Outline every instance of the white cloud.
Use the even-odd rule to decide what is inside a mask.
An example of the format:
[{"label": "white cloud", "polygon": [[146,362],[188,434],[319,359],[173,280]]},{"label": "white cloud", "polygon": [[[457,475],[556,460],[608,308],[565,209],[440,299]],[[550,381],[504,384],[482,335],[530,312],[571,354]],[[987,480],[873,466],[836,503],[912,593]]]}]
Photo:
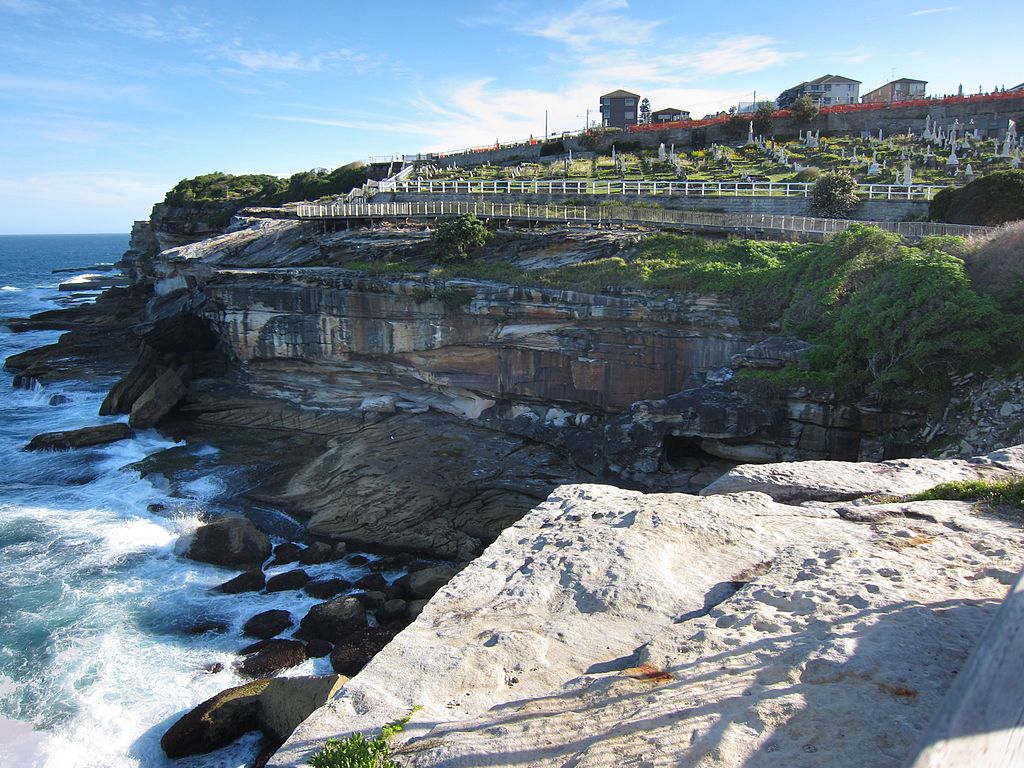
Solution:
[{"label": "white cloud", "polygon": [[862,64],[870,60],[875,56],[875,51],[862,45],[845,51],[837,51],[829,54],[835,61],[852,64]]},{"label": "white cloud", "polygon": [[783,64],[792,59],[794,54],[785,52],[779,49],[778,42],[772,38],[758,35],[752,35],[722,39],[710,49],[694,54],[693,59],[693,68],[701,73],[719,75],[752,72]]},{"label": "white cloud", "polygon": [[659,22],[638,20],[621,12],[629,9],[628,0],[588,0],[567,13],[549,15],[536,22],[530,22],[520,26],[519,30],[533,36],[549,39],[563,44],[574,50],[581,51],[590,49],[594,46],[629,46],[640,45],[648,41]]},{"label": "white cloud", "polygon": [[912,12],[904,15],[908,17],[915,17],[939,13],[951,12],[959,9],[959,7],[953,6],[951,7],[945,7],[925,9]]}]

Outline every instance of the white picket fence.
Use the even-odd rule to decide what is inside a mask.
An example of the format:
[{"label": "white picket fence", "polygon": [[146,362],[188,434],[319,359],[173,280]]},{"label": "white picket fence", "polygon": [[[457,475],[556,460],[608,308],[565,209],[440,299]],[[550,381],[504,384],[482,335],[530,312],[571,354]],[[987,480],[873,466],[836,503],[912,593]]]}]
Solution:
[{"label": "white picket fence", "polygon": [[[538,194],[561,195],[676,196],[693,196],[810,197],[814,183],[781,182],[639,181],[611,180],[485,180],[465,179],[453,180],[431,179],[425,180],[406,179],[382,182],[379,191],[411,194]],[[902,185],[860,184],[856,193],[864,199],[881,200],[906,200],[929,201],[944,187],[932,185]]]},{"label": "white picket fence", "polygon": [[354,204],[298,204],[297,217],[304,219],[386,219],[436,218],[469,214],[488,219],[590,224],[597,225],[631,224],[738,231],[746,230],[828,235],[842,231],[854,224],[867,224],[912,239],[935,235],[969,236],[988,232],[992,228],[925,222],[878,222],[782,215],[697,212],[637,206],[595,206],[445,201]]}]

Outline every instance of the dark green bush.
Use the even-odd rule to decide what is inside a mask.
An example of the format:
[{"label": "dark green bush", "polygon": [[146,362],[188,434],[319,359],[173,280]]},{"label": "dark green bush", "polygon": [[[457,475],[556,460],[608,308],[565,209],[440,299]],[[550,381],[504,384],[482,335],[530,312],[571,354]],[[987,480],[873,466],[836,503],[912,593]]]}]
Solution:
[{"label": "dark green bush", "polygon": [[451,286],[446,286],[437,291],[437,298],[445,309],[450,312],[458,312],[472,302],[473,294],[468,291]]},{"label": "dark green bush", "polygon": [[430,250],[434,258],[441,264],[449,264],[464,261],[488,242],[491,236],[483,221],[473,215],[462,215],[443,221],[430,235]]},{"label": "dark green bush", "polygon": [[771,136],[774,131],[774,116],[775,106],[773,102],[769,101],[759,103],[753,117],[753,127],[755,134],[766,137]]},{"label": "dark green bush", "polygon": [[540,156],[560,155],[565,153],[564,141],[561,139],[548,141],[542,143],[540,149]]},{"label": "dark green bush", "polygon": [[807,94],[803,94],[796,99],[790,108],[790,111],[795,122],[799,125],[805,125],[811,122],[818,116],[820,111],[818,106]]},{"label": "dark green bush", "polygon": [[1024,170],[1010,170],[993,173],[980,178],[959,189],[949,189],[940,191],[930,205],[929,215],[934,220],[960,224],[994,226],[1013,221],[1024,219]]},{"label": "dark green bush", "polygon": [[820,175],[812,190],[811,203],[812,209],[817,215],[828,218],[848,218],[857,205],[859,200],[856,194],[857,182],[847,171],[831,171]]}]

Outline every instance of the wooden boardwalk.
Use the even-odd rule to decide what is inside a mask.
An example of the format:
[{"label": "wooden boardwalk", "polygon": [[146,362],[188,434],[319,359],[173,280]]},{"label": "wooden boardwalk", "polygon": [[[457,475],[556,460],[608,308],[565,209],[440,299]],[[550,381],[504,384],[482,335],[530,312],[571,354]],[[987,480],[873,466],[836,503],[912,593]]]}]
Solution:
[{"label": "wooden boardwalk", "polygon": [[312,220],[366,220],[397,219],[401,220],[434,219],[467,214],[491,220],[610,226],[631,224],[660,228],[690,229],[758,234],[830,235],[843,231],[855,224],[871,225],[912,240],[935,235],[971,236],[989,232],[992,228],[922,222],[878,222],[768,214],[745,214],[684,211],[640,206],[604,205],[598,206],[444,201],[346,204],[298,204],[297,211],[298,218]]}]

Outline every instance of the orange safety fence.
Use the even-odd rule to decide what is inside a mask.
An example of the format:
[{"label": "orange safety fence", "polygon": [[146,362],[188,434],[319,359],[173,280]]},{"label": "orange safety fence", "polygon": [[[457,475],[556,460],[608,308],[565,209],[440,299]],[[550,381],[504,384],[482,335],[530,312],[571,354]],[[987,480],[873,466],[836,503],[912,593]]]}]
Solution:
[{"label": "orange safety fence", "polygon": [[[908,108],[977,103],[1015,99],[1024,100],[1024,91],[1006,91],[1005,92],[908,100],[895,102],[867,103],[828,106],[820,108],[820,115],[838,114],[894,108]],[[753,118],[753,113],[744,113],[718,116],[701,120],[691,120],[629,126],[626,130],[630,133],[646,132],[682,128],[699,128],[722,123],[737,117],[746,121]],[[778,119],[790,117],[791,110],[774,110],[773,118]]]}]

